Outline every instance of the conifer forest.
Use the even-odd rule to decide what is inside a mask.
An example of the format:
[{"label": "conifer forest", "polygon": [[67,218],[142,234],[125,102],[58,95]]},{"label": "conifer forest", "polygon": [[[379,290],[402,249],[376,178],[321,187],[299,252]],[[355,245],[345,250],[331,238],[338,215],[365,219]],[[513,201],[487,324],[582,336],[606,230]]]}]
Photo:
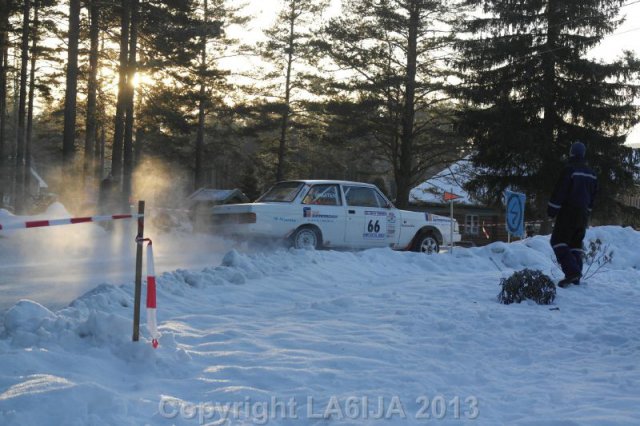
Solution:
[{"label": "conifer forest", "polygon": [[638,182],[638,154],[625,144],[629,132],[639,122],[640,60],[633,51],[620,50],[610,61],[592,57],[589,52],[618,29],[632,0],[264,0],[0,0],[0,206],[17,214],[30,214],[55,197],[76,213],[93,209],[101,182],[110,178],[123,205],[146,196],[163,205],[179,205],[184,196],[201,187],[240,189],[252,200],[276,181],[299,178],[338,179],[376,183],[401,209],[409,204],[409,191],[432,173],[456,161],[467,158],[476,171],[467,190],[489,204],[498,202],[505,187],[527,193],[531,214],[544,216],[548,196],[572,142],[579,140],[587,145],[589,163],[597,171],[601,185],[596,215],[605,218],[618,208],[618,196]]}]

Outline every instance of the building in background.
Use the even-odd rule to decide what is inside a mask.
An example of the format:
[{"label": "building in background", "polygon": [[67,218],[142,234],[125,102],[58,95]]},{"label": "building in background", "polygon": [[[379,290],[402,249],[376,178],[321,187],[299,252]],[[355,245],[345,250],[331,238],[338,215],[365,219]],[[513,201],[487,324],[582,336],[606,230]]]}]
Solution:
[{"label": "building in background", "polygon": [[435,174],[419,185],[411,190],[409,199],[410,203],[410,210],[424,211],[449,217],[450,211],[450,206],[448,202],[444,202],[444,192],[455,194],[459,196],[454,202],[454,216],[459,224],[462,237],[462,245],[476,246],[483,245],[496,241],[507,241],[508,236],[505,227],[504,206],[490,206],[480,200],[476,199],[463,188],[473,174],[472,164],[467,158],[454,163]]}]

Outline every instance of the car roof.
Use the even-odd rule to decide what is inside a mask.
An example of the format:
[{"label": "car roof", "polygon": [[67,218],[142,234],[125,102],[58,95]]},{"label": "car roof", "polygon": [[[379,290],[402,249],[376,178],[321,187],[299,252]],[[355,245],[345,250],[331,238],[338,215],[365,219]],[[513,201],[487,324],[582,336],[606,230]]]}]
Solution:
[{"label": "car roof", "polygon": [[292,179],[294,180],[289,180],[277,182],[277,183],[292,182],[299,182],[312,185],[317,184],[331,184],[352,185],[357,185],[371,187],[375,187],[375,185],[368,183],[340,180],[329,180],[307,179]]}]

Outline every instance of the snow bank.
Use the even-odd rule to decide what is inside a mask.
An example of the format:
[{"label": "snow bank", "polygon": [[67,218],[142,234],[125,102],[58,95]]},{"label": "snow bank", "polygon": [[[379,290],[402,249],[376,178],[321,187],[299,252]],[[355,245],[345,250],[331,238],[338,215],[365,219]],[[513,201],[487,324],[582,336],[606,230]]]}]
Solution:
[{"label": "snow bank", "polygon": [[23,300],[6,312],[0,347],[0,424],[200,424],[227,419],[232,424],[272,424],[377,423],[377,416],[393,424],[439,420],[446,424],[473,422],[481,424],[636,424],[640,399],[640,372],[637,366],[640,343],[638,299],[640,295],[640,233],[629,228],[601,227],[588,230],[587,240],[599,238],[614,251],[613,262],[582,285],[559,290],[555,304],[549,307],[526,303],[506,306],[496,303],[500,278],[527,266],[560,278],[547,237],[539,236],[510,244],[500,243],[433,256],[379,249],[356,252],[278,250],[248,254],[232,249],[215,265],[197,271],[180,269],[158,275],[158,318],[162,335],[159,349],[153,351],[143,326],[141,343],[130,343],[133,283],[117,286],[102,284],[55,313],[37,303]]}]

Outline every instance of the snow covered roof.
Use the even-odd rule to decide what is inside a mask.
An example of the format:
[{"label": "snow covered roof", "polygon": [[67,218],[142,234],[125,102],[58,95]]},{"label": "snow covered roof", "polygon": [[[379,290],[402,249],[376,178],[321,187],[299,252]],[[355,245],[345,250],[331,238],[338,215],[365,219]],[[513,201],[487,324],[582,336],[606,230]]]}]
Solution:
[{"label": "snow covered roof", "polygon": [[448,166],[410,191],[409,200],[412,203],[443,203],[443,197],[445,192],[453,193],[461,197],[453,202],[471,205],[481,205],[482,203],[472,197],[463,187],[470,179],[474,172],[470,161],[467,157]]}]

